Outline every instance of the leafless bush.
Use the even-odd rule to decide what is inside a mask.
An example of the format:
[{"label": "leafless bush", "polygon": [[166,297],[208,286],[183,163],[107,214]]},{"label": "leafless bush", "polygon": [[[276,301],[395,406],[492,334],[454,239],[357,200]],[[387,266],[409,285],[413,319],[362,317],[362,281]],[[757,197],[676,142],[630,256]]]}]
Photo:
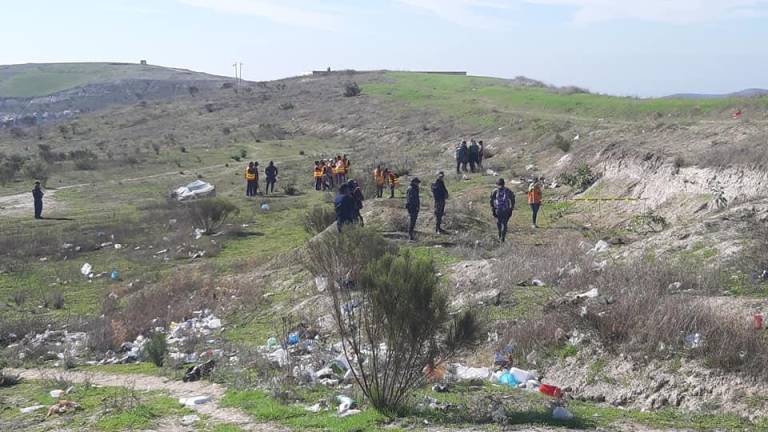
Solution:
[{"label": "leafless bush", "polygon": [[32,333],[40,333],[47,330],[48,320],[41,317],[27,315],[19,318],[7,316],[9,314],[0,314],[0,346],[5,346],[14,342],[22,338],[26,335]]},{"label": "leafless bush", "polygon": [[304,230],[313,235],[318,234],[334,223],[336,219],[336,217],[334,209],[327,206],[315,206],[307,211],[304,215]]},{"label": "leafless bush", "polygon": [[22,306],[26,301],[28,297],[28,293],[24,290],[17,290],[12,293],[12,299],[14,303],[18,306]]},{"label": "leafless bush", "polygon": [[205,234],[212,234],[225,223],[228,218],[239,213],[239,208],[227,200],[222,198],[208,198],[194,201],[188,204],[189,213],[196,227],[202,228]]}]

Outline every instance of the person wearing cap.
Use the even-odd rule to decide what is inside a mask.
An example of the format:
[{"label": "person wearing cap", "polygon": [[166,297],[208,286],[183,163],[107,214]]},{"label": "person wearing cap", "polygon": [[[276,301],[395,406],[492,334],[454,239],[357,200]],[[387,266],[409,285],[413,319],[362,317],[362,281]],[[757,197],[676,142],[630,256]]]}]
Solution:
[{"label": "person wearing cap", "polygon": [[420,203],[419,188],[420,180],[418,177],[414,177],[411,182],[406,194],[406,208],[408,211],[410,219],[408,235],[411,241],[415,240],[414,233],[416,223],[420,207]]},{"label": "person wearing cap", "polygon": [[508,222],[512,215],[515,204],[515,197],[513,192],[509,189],[505,187],[505,183],[503,178],[499,178],[496,183],[497,187],[490,196],[490,204],[493,216],[497,219],[497,225],[499,238],[500,242],[504,243],[508,229]]},{"label": "person wearing cap", "polygon": [[44,193],[41,188],[41,184],[39,181],[35,181],[32,193],[34,202],[34,219],[42,219],[43,199]]},{"label": "person wearing cap", "polygon": [[443,218],[445,211],[445,205],[449,195],[444,182],[444,172],[438,172],[436,181],[432,184],[431,188],[434,201],[435,227],[435,232],[438,234],[443,234],[448,233],[441,228]]}]

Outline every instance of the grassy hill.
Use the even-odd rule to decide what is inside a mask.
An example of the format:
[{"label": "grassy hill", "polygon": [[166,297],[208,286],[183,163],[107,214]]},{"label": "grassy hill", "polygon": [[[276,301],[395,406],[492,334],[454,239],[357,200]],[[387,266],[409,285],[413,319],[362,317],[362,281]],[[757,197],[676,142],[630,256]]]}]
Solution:
[{"label": "grassy hill", "polygon": [[150,65],[145,65],[125,63],[52,63],[48,64],[31,64],[9,65],[0,66],[0,97],[31,97],[44,96],[65,90],[90,84],[103,83],[129,79],[156,80],[220,80],[226,78],[193,71]]}]

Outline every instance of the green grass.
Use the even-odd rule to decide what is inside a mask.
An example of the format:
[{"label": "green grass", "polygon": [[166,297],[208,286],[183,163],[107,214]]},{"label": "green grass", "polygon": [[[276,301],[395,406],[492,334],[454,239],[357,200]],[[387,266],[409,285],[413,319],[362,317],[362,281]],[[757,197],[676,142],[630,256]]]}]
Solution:
[{"label": "green grass", "polygon": [[0,97],[28,97],[41,96],[84,85],[111,81],[119,79],[156,79],[160,80],[173,79],[205,79],[213,77],[204,73],[186,72],[149,65],[97,63],[50,63],[48,64],[31,64],[4,66],[0,68]]},{"label": "green grass", "polygon": [[183,415],[192,411],[180,406],[177,401],[161,392],[136,392],[128,389],[115,387],[91,387],[84,385],[75,385],[75,390],[66,397],[80,405],[81,409],[63,416],[58,416],[45,420],[47,409],[42,409],[30,414],[20,414],[19,408],[38,404],[48,406],[56,402],[48,393],[54,386],[44,381],[33,381],[27,380],[13,387],[0,388],[0,398],[3,402],[3,406],[0,410],[0,424],[10,425],[33,420],[55,424],[59,421],[66,422],[67,428],[77,430],[96,430],[108,432],[149,428],[163,417]]},{"label": "green grass", "polygon": [[698,100],[676,99],[643,99],[586,94],[564,95],[548,89],[516,87],[508,85],[504,80],[492,78],[455,76],[412,73],[387,73],[388,82],[365,85],[363,89],[364,93],[406,103],[414,107],[435,109],[454,117],[459,117],[481,127],[494,126],[504,121],[508,114],[534,112],[539,115],[550,114],[583,117],[592,120],[599,118],[634,119],[645,117],[653,113],[695,115],[719,112],[743,104],[756,105],[762,109],[768,107],[768,98],[744,99],[712,99]]},{"label": "green grass", "polygon": [[77,370],[87,372],[116,374],[137,374],[155,376],[167,376],[167,371],[162,368],[159,368],[152,363],[148,362],[140,362],[140,363],[105,365],[86,365],[78,366]]},{"label": "green grass", "polygon": [[[334,411],[315,413],[306,411],[302,405],[290,405],[281,403],[261,391],[255,390],[244,391],[228,390],[221,403],[224,407],[236,407],[241,408],[257,420],[275,422],[292,428],[343,431],[369,431],[380,430],[380,426],[384,423],[386,418],[371,409],[366,409],[362,413],[347,417],[338,417]],[[316,401],[307,401],[310,405]]]}]

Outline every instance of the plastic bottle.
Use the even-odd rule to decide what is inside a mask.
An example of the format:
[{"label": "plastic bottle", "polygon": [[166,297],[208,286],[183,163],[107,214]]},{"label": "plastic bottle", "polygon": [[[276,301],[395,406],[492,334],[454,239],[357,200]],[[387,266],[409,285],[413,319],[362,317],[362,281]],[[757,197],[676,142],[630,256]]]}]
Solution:
[{"label": "plastic bottle", "polygon": [[288,344],[290,345],[294,345],[298,344],[299,340],[299,335],[295,333],[291,333],[288,337]]},{"label": "plastic bottle", "polygon": [[562,397],[562,391],[559,387],[551,385],[543,384],[542,383],[539,387],[539,391],[542,393],[551,397],[559,398]]}]

